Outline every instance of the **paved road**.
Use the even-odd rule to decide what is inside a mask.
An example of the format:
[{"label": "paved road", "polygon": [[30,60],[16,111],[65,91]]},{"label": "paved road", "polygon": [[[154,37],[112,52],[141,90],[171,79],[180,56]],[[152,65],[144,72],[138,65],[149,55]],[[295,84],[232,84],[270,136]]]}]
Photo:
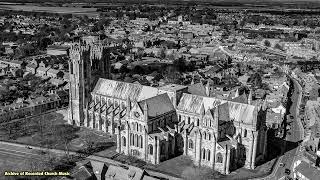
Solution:
[{"label": "paved road", "polygon": [[[289,143],[286,143],[283,145],[285,149],[284,153],[278,160],[271,174],[267,177],[254,179],[255,180],[275,180],[284,179],[285,175],[284,171],[285,171],[286,168],[291,170],[292,172],[292,166],[294,162],[295,157],[299,154],[299,146],[297,147],[298,142],[303,139],[303,128],[299,118],[298,120],[299,105],[300,106],[302,94],[302,89],[301,87],[296,80],[293,79],[294,90],[292,94],[291,101],[292,99],[292,105],[290,108],[290,117],[291,115],[295,118],[294,119],[291,123],[290,122],[291,128],[286,135],[285,140]],[[284,167],[280,167],[280,163],[284,164],[285,166]]]},{"label": "paved road", "polygon": [[284,172],[285,169],[290,169],[292,172],[292,166],[294,162],[294,158],[298,155],[299,151],[299,146],[297,146],[299,141],[303,140],[303,128],[298,115],[299,113],[299,108],[301,101],[302,91],[301,87],[296,80],[293,79],[293,84],[294,90],[291,97],[292,102],[292,106],[290,108],[290,116],[292,116],[295,118],[292,120],[288,120],[288,122],[287,123],[291,125],[291,129],[286,133],[286,135],[285,139],[287,142],[285,146],[285,154],[283,155],[281,163],[282,163],[286,166],[283,167],[279,167],[279,165],[276,170],[275,177],[276,179],[280,179],[286,175]]}]

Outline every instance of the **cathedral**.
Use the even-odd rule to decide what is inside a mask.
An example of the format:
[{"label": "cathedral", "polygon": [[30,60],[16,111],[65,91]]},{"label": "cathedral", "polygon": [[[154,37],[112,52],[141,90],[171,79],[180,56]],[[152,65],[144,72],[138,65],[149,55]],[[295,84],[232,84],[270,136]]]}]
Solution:
[{"label": "cathedral", "polygon": [[248,103],[241,103],[230,100],[224,100],[210,97],[188,94],[188,87],[181,85],[171,84],[157,88],[138,84],[110,80],[110,65],[107,48],[100,45],[75,45],[71,48],[69,65],[70,79],[70,88],[69,93],[70,97],[69,114],[69,124],[86,127],[112,134],[117,136],[117,152],[136,157],[149,163],[156,164],[182,154],[190,157],[195,165],[212,168],[222,173],[227,174],[240,167],[245,167],[249,169],[254,169],[257,161],[265,158],[267,134],[263,115],[264,107],[252,105],[249,96]]}]

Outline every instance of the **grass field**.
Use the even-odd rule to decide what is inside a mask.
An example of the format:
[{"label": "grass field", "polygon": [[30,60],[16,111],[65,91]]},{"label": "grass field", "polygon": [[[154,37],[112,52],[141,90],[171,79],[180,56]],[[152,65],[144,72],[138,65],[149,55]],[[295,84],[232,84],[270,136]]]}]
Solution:
[{"label": "grass field", "polygon": [[35,117],[0,127],[0,140],[25,144],[37,146],[47,147],[57,149],[65,150],[67,145],[68,150],[75,151],[82,151],[80,152],[88,151],[90,154],[111,148],[113,151],[115,144],[115,137],[111,136],[106,133],[99,132],[86,128],[81,128],[72,126],[67,123],[66,110],[60,110],[60,111],[47,114],[43,116]]}]

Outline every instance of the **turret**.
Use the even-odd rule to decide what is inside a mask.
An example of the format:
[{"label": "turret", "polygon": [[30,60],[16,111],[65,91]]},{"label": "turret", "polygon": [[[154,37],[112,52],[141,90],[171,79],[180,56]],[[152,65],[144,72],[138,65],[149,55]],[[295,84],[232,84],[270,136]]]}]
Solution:
[{"label": "turret", "polygon": [[145,102],[143,107],[144,119],[147,120],[148,118],[148,109],[147,102]]},{"label": "turret", "polygon": [[210,84],[208,80],[207,83],[205,87],[207,97],[208,96],[210,96]]},{"label": "turret", "polygon": [[248,96],[248,104],[251,105],[252,103],[252,91],[251,88]]},{"label": "turret", "polygon": [[239,88],[238,88],[235,93],[234,99],[235,98],[239,97]]}]

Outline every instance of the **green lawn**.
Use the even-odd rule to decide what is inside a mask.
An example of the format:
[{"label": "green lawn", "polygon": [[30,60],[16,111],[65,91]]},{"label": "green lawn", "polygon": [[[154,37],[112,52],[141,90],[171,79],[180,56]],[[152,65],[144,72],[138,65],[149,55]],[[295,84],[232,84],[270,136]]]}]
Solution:
[{"label": "green lawn", "polygon": [[114,149],[115,143],[115,137],[110,137],[110,135],[86,128],[77,127],[67,124],[66,117],[66,110],[59,110],[61,111],[49,113],[45,115],[31,118],[20,121],[16,121],[12,123],[1,126],[0,124],[0,140],[25,144],[44,147],[59,149],[65,150],[67,148],[72,151],[79,151],[83,152],[85,151],[90,154],[102,151],[109,148]]}]

